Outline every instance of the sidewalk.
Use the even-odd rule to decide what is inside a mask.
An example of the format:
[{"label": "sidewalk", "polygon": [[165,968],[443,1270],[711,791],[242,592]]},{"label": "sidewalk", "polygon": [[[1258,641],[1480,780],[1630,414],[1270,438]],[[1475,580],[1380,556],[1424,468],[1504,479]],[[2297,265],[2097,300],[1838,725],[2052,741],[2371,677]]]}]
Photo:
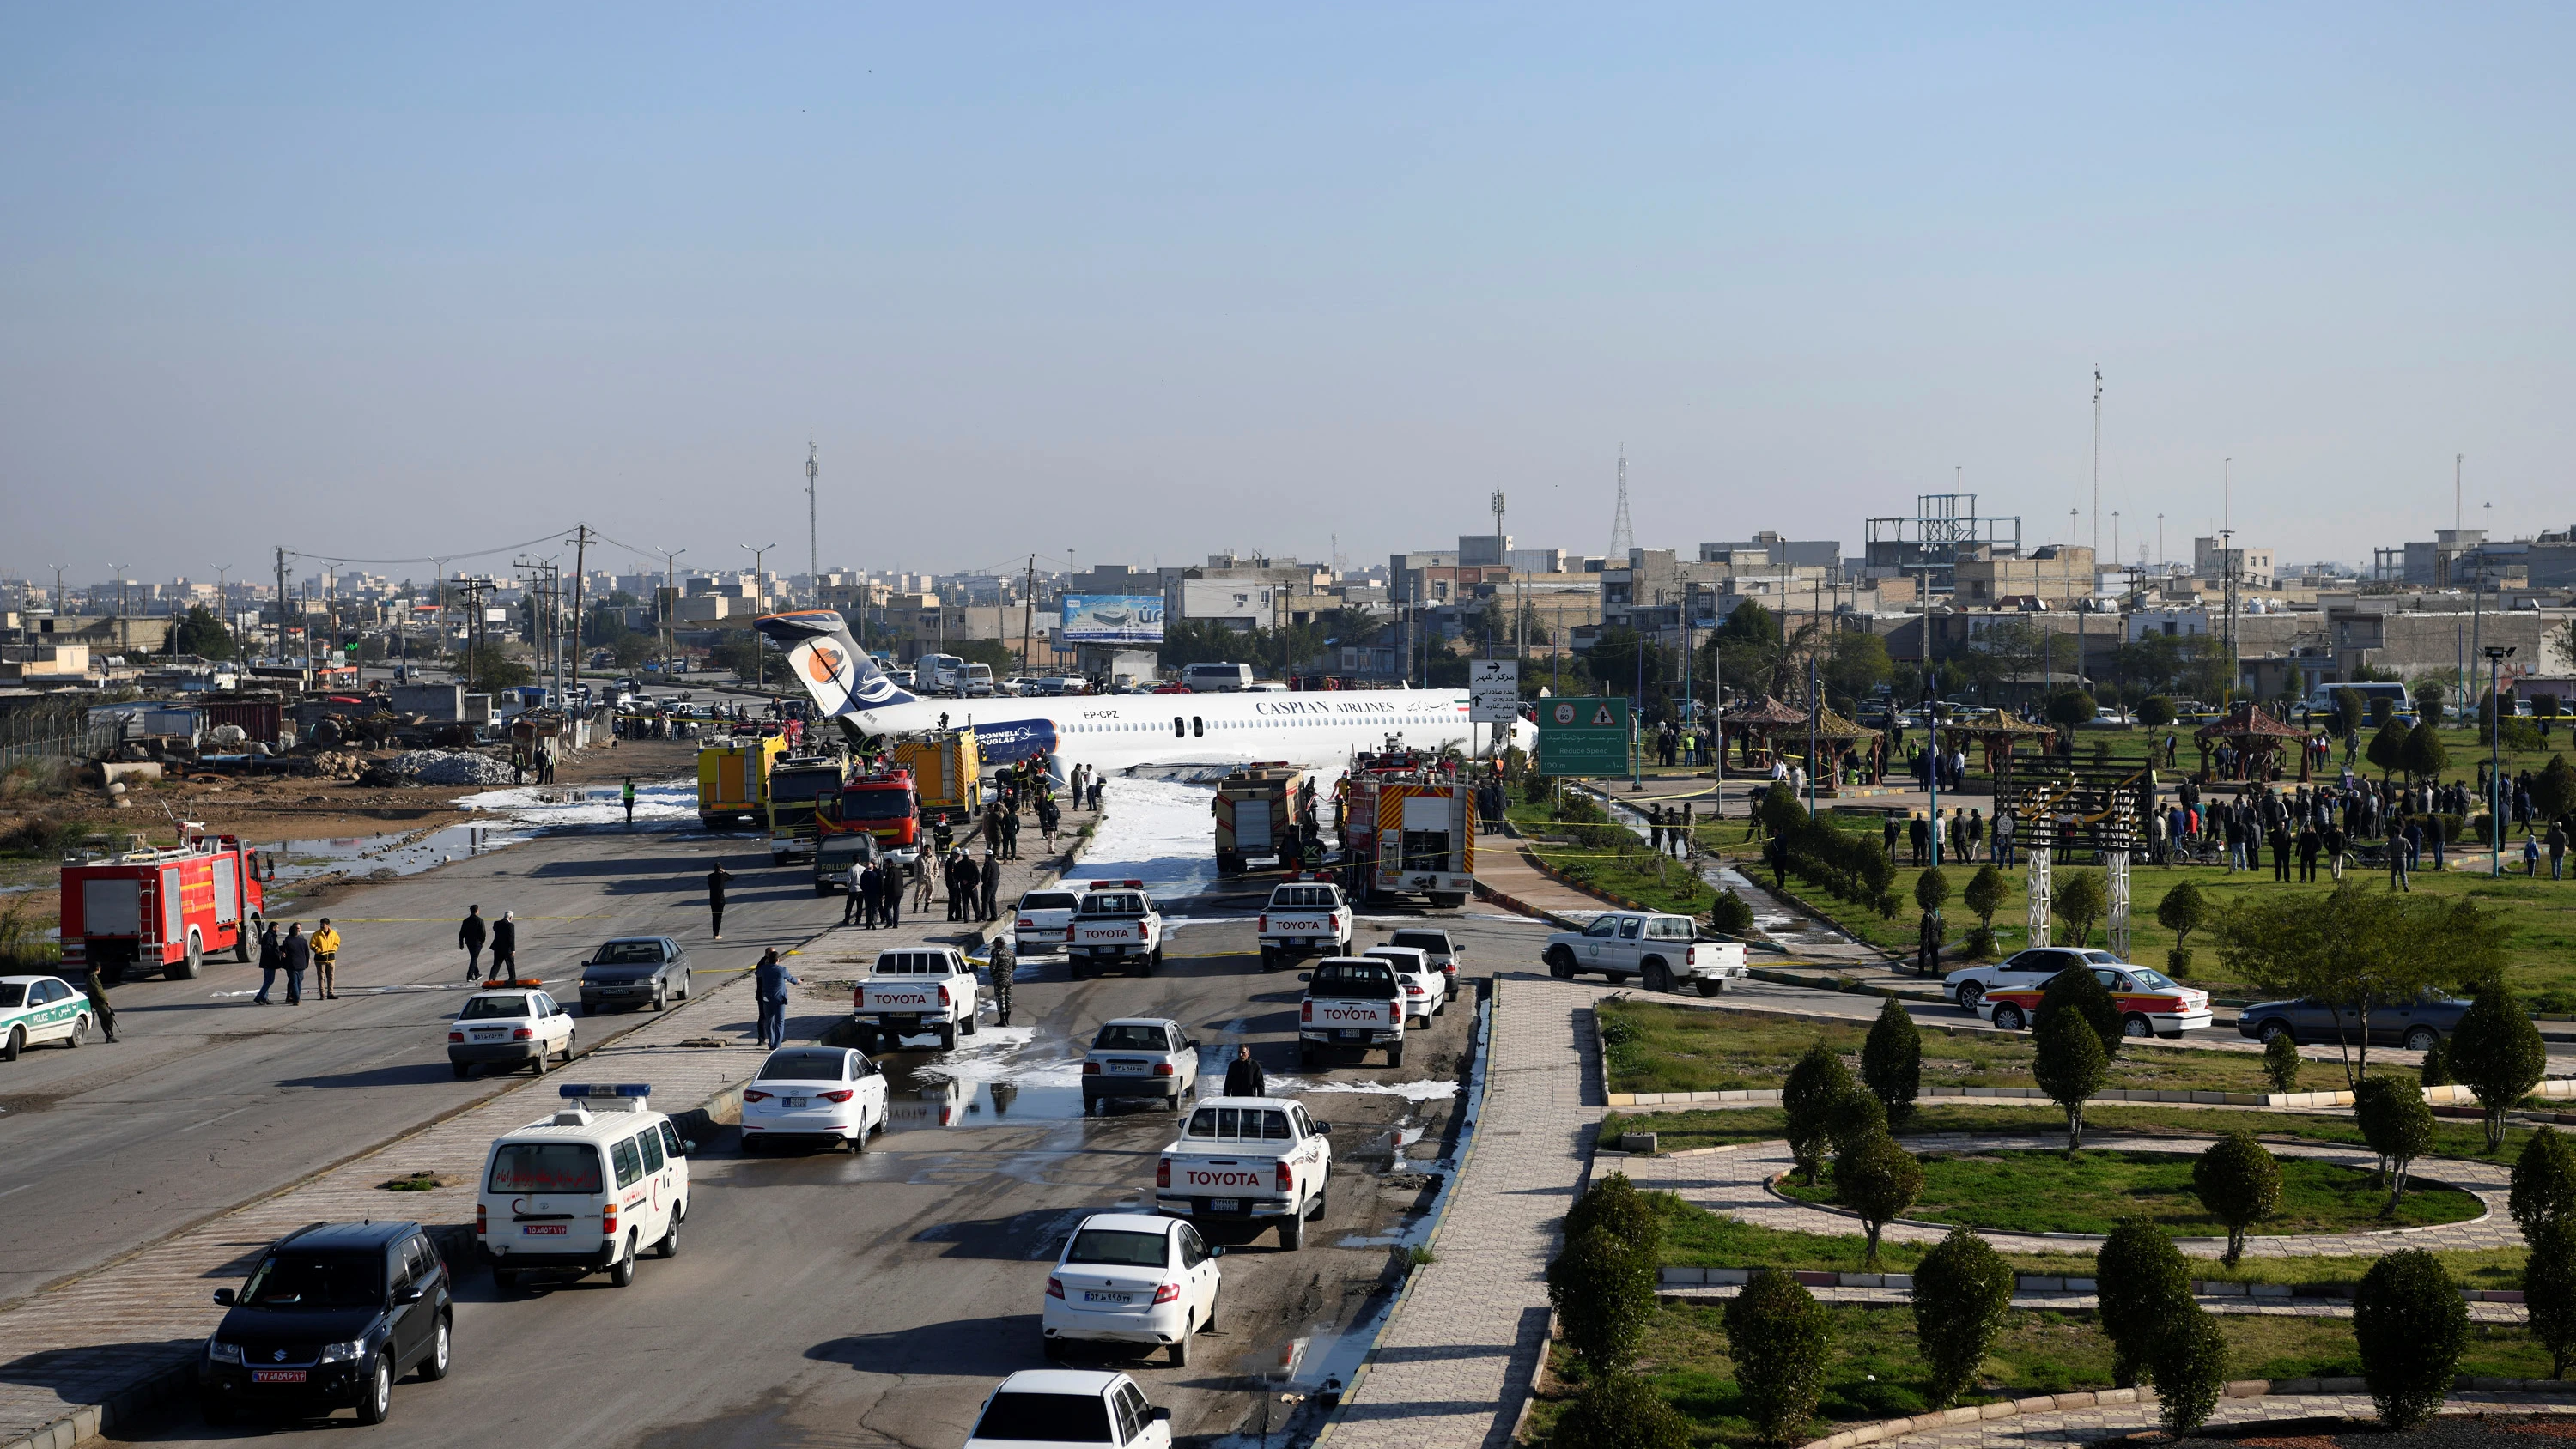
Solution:
[{"label": "sidewalk", "polygon": [[[692,999],[576,1061],[303,1181],[0,1313],[0,1449],[65,1449],[162,1397],[191,1390],[204,1338],[221,1318],[211,1292],[243,1276],[264,1246],[309,1223],[377,1216],[414,1219],[446,1232],[451,1267],[461,1272],[453,1232],[470,1229],[485,1152],[494,1137],[553,1112],[561,1082],[644,1082],[654,1087],[652,1106],[677,1118],[694,1111],[705,1119],[682,1130],[700,1138],[739,1115],[739,1089],[762,1059],[747,971],[694,985]],[[893,932],[830,927],[791,953],[790,966],[811,981],[827,949],[857,953],[983,934],[984,926],[946,921],[944,905],[937,903]],[[847,1016],[846,996],[810,984],[791,1008],[788,1037],[810,1042]],[[1004,864],[1001,900],[1054,877],[1063,858],[1025,858]],[[442,1184],[432,1191],[388,1191],[380,1183],[426,1170]]]}]

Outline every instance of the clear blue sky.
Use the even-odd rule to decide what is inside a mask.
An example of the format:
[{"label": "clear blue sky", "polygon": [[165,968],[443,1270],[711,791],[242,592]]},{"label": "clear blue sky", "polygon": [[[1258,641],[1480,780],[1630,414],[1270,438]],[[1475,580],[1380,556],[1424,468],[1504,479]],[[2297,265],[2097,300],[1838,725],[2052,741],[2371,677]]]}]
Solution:
[{"label": "clear blue sky", "polygon": [[2088,499],[2090,370],[2106,371],[2105,492],[2131,556],[2161,510],[2173,554],[2218,513],[2221,458],[2235,457],[2239,533],[2290,558],[2349,558],[2450,523],[2452,454],[2504,533],[2576,522],[2569,484],[2573,11],[2551,7],[1803,7],[207,6],[11,6],[0,33],[0,572],[260,572],[272,543],[371,558],[507,543],[581,520],[712,563],[773,539],[802,567],[806,435],[824,450],[824,562],[947,568],[1018,560],[1181,562],[1222,547],[1366,560],[1477,530],[1497,485],[1522,544],[1604,549],[1616,448],[1626,444],[1638,541],[1683,546],[1766,528],[1846,540],[1953,476],[2048,541]]}]

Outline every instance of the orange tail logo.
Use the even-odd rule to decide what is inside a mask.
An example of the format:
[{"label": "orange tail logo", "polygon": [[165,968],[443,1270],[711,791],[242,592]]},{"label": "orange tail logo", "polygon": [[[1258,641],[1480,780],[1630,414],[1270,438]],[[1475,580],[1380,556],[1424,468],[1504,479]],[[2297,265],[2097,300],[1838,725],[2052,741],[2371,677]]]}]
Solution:
[{"label": "orange tail logo", "polygon": [[816,683],[832,683],[838,675],[842,661],[839,652],[820,642],[813,645],[806,661],[806,668],[809,675]]}]

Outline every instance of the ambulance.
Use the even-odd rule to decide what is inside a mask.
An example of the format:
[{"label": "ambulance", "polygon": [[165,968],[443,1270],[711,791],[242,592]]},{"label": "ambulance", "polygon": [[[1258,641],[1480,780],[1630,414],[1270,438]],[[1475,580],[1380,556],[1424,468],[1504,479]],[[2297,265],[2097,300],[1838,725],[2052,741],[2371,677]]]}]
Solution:
[{"label": "ambulance", "polygon": [[476,1238],[478,1256],[493,1269],[496,1285],[510,1289],[531,1275],[578,1278],[599,1271],[617,1288],[633,1283],[638,1259],[648,1249],[662,1259],[676,1256],[691,1194],[686,1155],[695,1150],[666,1115],[650,1110],[646,1084],[566,1084],[559,1089],[564,1104],[549,1118],[506,1133],[490,1147],[477,1191]]}]

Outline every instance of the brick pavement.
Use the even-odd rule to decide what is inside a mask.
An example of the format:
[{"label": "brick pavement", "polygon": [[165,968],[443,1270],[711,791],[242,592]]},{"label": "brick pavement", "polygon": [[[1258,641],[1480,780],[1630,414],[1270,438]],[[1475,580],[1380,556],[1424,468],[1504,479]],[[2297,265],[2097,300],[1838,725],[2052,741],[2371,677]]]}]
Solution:
[{"label": "brick pavement", "polygon": [[[2157,1404],[2149,1401],[2032,1411],[1900,1434],[1893,1433],[1844,1441],[1838,1433],[1810,1449],[1845,1449],[1846,1444],[1861,1442],[1903,1444],[1909,1449],[2027,1449],[2031,1446],[2094,1442],[2113,1436],[2156,1427]],[[2370,1422],[2376,1416],[2367,1394],[2272,1394],[2222,1400],[2209,1419],[2210,1427],[2333,1416]],[[2576,1413],[2576,1405],[2535,1395],[2511,1392],[2471,1391],[2453,1393],[2444,1413]],[[2062,1396],[2081,1400],[2091,1395]]]},{"label": "brick pavement", "polygon": [[[261,1247],[308,1223],[379,1215],[470,1226],[484,1151],[496,1135],[551,1113],[560,1081],[648,1082],[654,1087],[654,1107],[675,1114],[703,1106],[719,1121],[738,1112],[738,1089],[764,1056],[754,1037],[756,1014],[746,973],[737,974],[567,1066],[127,1257],[0,1312],[0,1449],[26,1444],[69,1446],[99,1431],[102,1406],[115,1406],[112,1417],[188,1383],[203,1340],[221,1318],[211,1292],[244,1275]],[[872,959],[875,950],[984,931],[947,922],[942,905],[893,932],[832,928],[807,941],[790,965],[811,982],[837,953]],[[809,984],[791,1010],[789,1037],[809,1041],[847,1016],[846,993]],[[1053,877],[1063,858],[1006,862],[1003,900]],[[377,1184],[419,1171],[435,1172],[447,1185],[425,1192],[387,1192]]]},{"label": "brick pavement", "polygon": [[1404,1299],[1324,1435],[1334,1449],[1496,1449],[1508,1442],[1547,1339],[1549,1309],[1543,1276],[1564,1212],[1583,1184],[1600,1107],[1596,1055],[1589,1025],[1578,1015],[1598,993],[1542,977],[1507,972],[1496,979],[1493,1042],[1475,1140],[1434,1245],[1437,1260],[1415,1272]]}]

